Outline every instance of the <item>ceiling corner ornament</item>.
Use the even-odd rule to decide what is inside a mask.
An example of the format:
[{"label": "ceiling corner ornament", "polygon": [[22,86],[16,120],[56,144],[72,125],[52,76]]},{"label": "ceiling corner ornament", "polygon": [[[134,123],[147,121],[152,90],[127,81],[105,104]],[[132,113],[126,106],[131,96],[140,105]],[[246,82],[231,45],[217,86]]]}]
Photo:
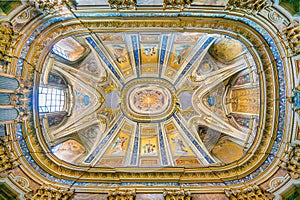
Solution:
[{"label": "ceiling corner ornament", "polygon": [[66,200],[70,200],[74,197],[75,193],[74,190],[72,190],[64,188],[55,188],[52,186],[53,187],[48,186],[50,187],[42,187],[31,192],[27,193],[26,198],[28,200],[38,200],[42,199],[47,200],[57,199]]},{"label": "ceiling corner ornament", "polygon": [[183,189],[179,190],[177,190],[165,189],[163,193],[165,200],[190,200],[192,199],[191,194],[191,192]]},{"label": "ceiling corner ornament", "polygon": [[300,176],[300,145],[296,144],[290,146],[288,151],[285,155],[281,161],[282,161],[281,166],[282,167],[288,171],[292,179],[298,179]]},{"label": "ceiling corner ornament", "polygon": [[235,189],[225,190],[225,193],[227,197],[231,200],[248,199],[254,199],[267,200],[272,199],[272,194],[267,194],[267,192],[266,192],[258,186],[256,185],[253,186],[240,188],[241,189]]},{"label": "ceiling corner ornament", "polygon": [[136,9],[136,0],[108,0],[108,2],[111,8],[114,9],[118,10],[121,9]]},{"label": "ceiling corner ornament", "polygon": [[225,8],[225,9],[232,10],[237,10],[235,9],[241,10],[245,10],[245,11],[250,13],[254,13],[258,12],[264,8],[268,5],[268,0],[229,0]]},{"label": "ceiling corner ornament", "polygon": [[291,56],[294,56],[300,54],[300,24],[297,22],[292,23],[292,24],[282,31],[282,35],[283,35],[286,46],[290,49],[291,53],[290,51]]},{"label": "ceiling corner ornament", "polygon": [[127,190],[121,189],[117,189],[115,190],[109,191],[107,199],[110,200],[134,200],[136,195],[136,191],[134,190]]},{"label": "ceiling corner ornament", "polygon": [[182,10],[186,8],[189,8],[192,2],[192,0],[164,0],[163,5],[163,9],[170,9],[168,8],[174,9],[178,9]]}]

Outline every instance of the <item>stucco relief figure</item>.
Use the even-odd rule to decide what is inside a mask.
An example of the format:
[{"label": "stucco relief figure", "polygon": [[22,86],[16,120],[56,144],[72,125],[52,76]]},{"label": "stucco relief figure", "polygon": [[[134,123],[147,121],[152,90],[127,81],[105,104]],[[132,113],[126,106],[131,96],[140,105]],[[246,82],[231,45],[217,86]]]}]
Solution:
[{"label": "stucco relief figure", "polygon": [[125,145],[128,138],[122,137],[119,136],[115,142],[112,148],[112,154],[120,154],[124,152],[125,150]]}]

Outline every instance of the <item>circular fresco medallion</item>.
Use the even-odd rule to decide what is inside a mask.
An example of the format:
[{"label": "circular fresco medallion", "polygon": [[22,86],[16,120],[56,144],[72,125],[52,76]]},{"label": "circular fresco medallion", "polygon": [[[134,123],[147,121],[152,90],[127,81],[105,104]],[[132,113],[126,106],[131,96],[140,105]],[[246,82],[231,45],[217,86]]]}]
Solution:
[{"label": "circular fresco medallion", "polygon": [[162,120],[168,117],[173,111],[175,106],[174,103],[174,96],[175,92],[171,84],[166,81],[162,79],[144,79],[140,80],[134,80],[125,85],[123,89],[122,96],[122,109],[124,114],[135,121],[145,122],[149,122]]}]

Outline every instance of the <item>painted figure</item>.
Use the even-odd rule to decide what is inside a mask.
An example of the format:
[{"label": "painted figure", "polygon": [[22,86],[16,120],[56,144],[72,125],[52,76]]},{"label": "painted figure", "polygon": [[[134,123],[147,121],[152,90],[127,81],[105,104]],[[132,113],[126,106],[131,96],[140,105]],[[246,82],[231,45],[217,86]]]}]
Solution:
[{"label": "painted figure", "polygon": [[144,149],[143,153],[146,154],[154,154],[155,152],[156,145],[151,143],[149,139],[148,143],[143,146],[143,151]]},{"label": "painted figure", "polygon": [[175,50],[175,56],[172,63],[175,64],[181,64],[182,61],[184,56],[186,53],[189,47],[187,46],[179,46],[181,47],[176,47]]},{"label": "painted figure", "polygon": [[175,143],[176,147],[176,152],[181,153],[187,153],[188,151],[186,147],[181,139],[182,138],[177,137],[173,137],[175,138],[172,138],[173,143]]},{"label": "painted figure", "polygon": [[116,59],[116,60],[119,64],[127,62],[126,53],[126,51],[124,47],[119,45],[115,45],[114,47],[113,45],[113,52],[114,56]]},{"label": "painted figure", "polygon": [[115,142],[112,148],[112,154],[119,154],[125,151],[125,145],[127,138],[123,137],[121,137],[119,136]]},{"label": "painted figure", "polygon": [[156,54],[154,45],[153,47],[148,46],[150,47],[146,47],[145,46],[144,51],[143,53],[147,56],[152,56]]}]

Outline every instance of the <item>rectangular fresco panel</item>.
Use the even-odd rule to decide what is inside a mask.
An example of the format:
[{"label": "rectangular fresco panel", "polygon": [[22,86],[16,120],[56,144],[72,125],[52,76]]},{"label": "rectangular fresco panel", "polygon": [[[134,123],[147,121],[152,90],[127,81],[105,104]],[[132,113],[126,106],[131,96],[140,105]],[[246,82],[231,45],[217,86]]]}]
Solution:
[{"label": "rectangular fresco panel", "polygon": [[156,65],[158,61],[158,44],[141,44],[141,50],[142,56],[141,54],[142,60],[142,65],[147,64],[149,64]]},{"label": "rectangular fresco panel", "polygon": [[158,125],[145,124],[141,126],[140,131],[141,135],[140,142],[140,165],[143,166],[151,166],[160,165],[159,157],[158,132]]},{"label": "rectangular fresco panel", "polygon": [[109,148],[109,149],[105,155],[106,156],[125,156],[125,155],[127,151],[130,140],[130,134],[125,133],[121,131],[120,131],[112,143],[112,144]]},{"label": "rectangular fresco panel", "polygon": [[158,145],[157,136],[142,136],[141,141],[141,156],[157,156],[158,154]]},{"label": "rectangular fresco panel", "polygon": [[187,156],[191,156],[195,155],[193,153],[182,137],[180,136],[179,132],[173,132],[175,133],[171,133],[167,134],[170,147],[171,147],[172,155],[176,157]]},{"label": "rectangular fresco panel", "polygon": [[186,44],[175,44],[172,49],[168,65],[176,70],[178,70],[181,66],[183,62],[188,54],[192,47],[192,45]]}]

